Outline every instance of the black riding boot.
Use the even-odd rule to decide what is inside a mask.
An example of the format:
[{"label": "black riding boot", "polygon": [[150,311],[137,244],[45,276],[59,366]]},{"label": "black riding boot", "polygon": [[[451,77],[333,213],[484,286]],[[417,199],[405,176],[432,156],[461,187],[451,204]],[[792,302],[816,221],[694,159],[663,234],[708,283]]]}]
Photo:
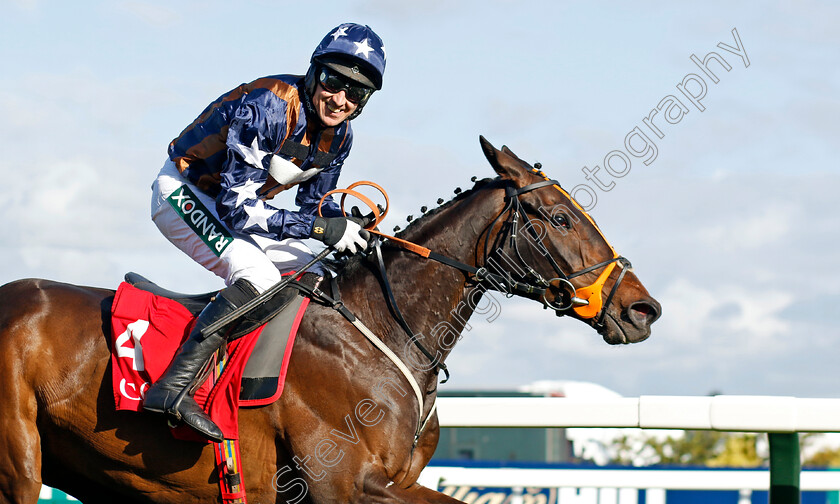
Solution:
[{"label": "black riding boot", "polygon": [[227,341],[226,335],[231,325],[205,337],[201,330],[231,312],[258,294],[247,281],[240,280],[221,292],[201,312],[188,339],[181,347],[164,375],[149,388],[144,395],[143,406],[145,410],[164,414],[185,423],[198,432],[213,441],[220,442],[224,439],[222,431],[194,400],[190,392],[198,375],[213,353]]}]

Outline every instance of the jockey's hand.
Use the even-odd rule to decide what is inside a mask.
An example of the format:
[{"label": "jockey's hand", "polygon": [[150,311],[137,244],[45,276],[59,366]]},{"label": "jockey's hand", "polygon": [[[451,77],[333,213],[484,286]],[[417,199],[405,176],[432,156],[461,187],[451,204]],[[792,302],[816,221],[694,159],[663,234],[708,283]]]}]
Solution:
[{"label": "jockey's hand", "polygon": [[316,217],[310,237],[324,242],[326,245],[334,247],[337,252],[348,252],[352,254],[367,248],[370,237],[370,233],[361,226],[361,219],[353,217],[336,217],[330,218]]},{"label": "jockey's hand", "polygon": [[[353,206],[351,210],[351,216],[355,218],[360,220],[361,225],[366,228],[369,224],[375,221],[375,215],[373,211],[363,216],[360,210],[357,206]],[[385,210],[381,205],[377,205],[380,215],[380,217]]]}]

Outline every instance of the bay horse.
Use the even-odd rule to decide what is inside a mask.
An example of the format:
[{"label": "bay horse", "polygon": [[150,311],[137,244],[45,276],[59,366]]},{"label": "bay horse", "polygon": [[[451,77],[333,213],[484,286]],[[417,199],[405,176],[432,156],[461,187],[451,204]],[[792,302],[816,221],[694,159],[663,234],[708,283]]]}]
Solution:
[{"label": "bay horse", "polygon": [[[452,503],[461,502],[415,483],[436,448],[439,432],[436,414],[431,413],[439,379],[438,372],[492,280],[538,302],[590,324],[611,345],[645,340],[661,310],[623,259],[618,257],[588,215],[557,186],[504,146],[500,151],[482,137],[480,145],[499,177],[484,180],[410,224],[398,237],[426,246],[445,260],[433,260],[386,245],[381,256],[391,281],[386,285],[371,256],[350,258],[336,281],[346,307],[407,363],[425,398],[422,414],[403,373],[330,306],[311,303],[300,327],[282,397],[271,405],[240,411],[240,437],[244,482],[250,503]],[[0,287],[0,503],[36,504],[42,483],[60,489],[88,504],[220,502],[212,445],[174,440],[161,416],[115,410],[110,375],[109,312],[115,291],[27,278]],[[610,292],[596,316],[582,314],[564,282],[579,290],[598,284],[593,301]],[[402,315],[436,362],[428,363],[389,310],[385,287],[390,287]],[[479,276],[493,258],[507,270]],[[527,228],[519,218],[545,224]]]}]

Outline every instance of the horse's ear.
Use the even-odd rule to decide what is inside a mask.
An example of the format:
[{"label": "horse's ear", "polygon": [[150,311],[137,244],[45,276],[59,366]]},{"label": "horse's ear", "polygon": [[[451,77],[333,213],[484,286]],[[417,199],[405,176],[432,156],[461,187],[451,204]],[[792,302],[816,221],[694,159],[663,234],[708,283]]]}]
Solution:
[{"label": "horse's ear", "polygon": [[493,145],[482,136],[480,136],[480,143],[485,156],[499,176],[505,179],[514,181],[518,186],[522,186],[526,184],[526,178],[530,168],[527,163],[518,158],[507,146],[503,146],[501,150],[496,149]]}]

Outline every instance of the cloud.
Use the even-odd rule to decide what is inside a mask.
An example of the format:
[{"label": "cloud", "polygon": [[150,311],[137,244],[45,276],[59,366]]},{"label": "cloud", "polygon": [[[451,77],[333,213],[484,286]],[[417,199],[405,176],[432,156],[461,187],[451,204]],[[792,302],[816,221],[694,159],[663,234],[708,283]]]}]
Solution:
[{"label": "cloud", "polygon": [[[385,0],[363,0],[354,4],[353,9],[366,18],[373,17],[382,17],[386,19],[404,21],[411,20],[417,13],[415,8],[409,4],[398,2],[392,2]],[[429,15],[441,16],[457,8],[454,5],[443,0],[433,0],[424,4],[423,8]]]},{"label": "cloud", "polygon": [[[667,172],[654,174],[639,171],[618,182],[622,190],[608,193],[597,210],[598,220],[612,244],[634,263],[637,275],[663,306],[663,316],[654,326],[650,340],[627,347],[608,347],[592,329],[574,320],[558,319],[534,303],[514,299],[501,301],[502,315],[492,325],[493,337],[483,339],[485,325],[478,325],[466,335],[450,356],[454,386],[519,383],[542,378],[591,380],[630,396],[639,393],[704,394],[716,389],[731,393],[787,394],[804,396],[837,395],[829,383],[840,378],[840,372],[815,362],[815,351],[824,361],[839,337],[832,318],[834,299],[840,295],[840,275],[829,267],[821,269],[820,280],[815,280],[813,265],[834,263],[834,243],[840,233],[833,193],[840,182],[840,175],[805,174],[780,178],[729,175],[724,177],[669,177]],[[476,362],[496,372],[472,374]],[[460,369],[461,361],[470,361],[467,374]],[[810,367],[821,370],[818,375],[806,371]]]},{"label": "cloud", "polygon": [[[507,144],[524,159],[542,161],[546,172],[569,188],[586,181],[580,167],[601,164],[606,153],[623,145],[624,137],[688,71],[697,71],[687,56],[712,51],[736,25],[752,60],[750,68],[736,67],[708,89],[706,112],[693,111],[656,141],[660,156],[649,166],[638,160],[611,192],[601,192],[594,214],[611,243],[632,261],[641,281],[664,306],[650,340],[636,346],[610,347],[590,328],[575,320],[558,318],[529,301],[500,299],[502,314],[493,323],[478,317],[450,357],[454,386],[512,386],[539,379],[573,379],[599,382],[624,394],[734,392],[835,395],[840,373],[832,357],[839,335],[834,322],[840,274],[834,267],[840,229],[837,205],[837,79],[825,69],[837,68],[836,6],[785,3],[763,10],[727,7],[728,17],[712,16],[715,8],[657,10],[647,4],[623,10],[603,4],[561,9],[548,2],[523,11],[510,2],[457,4],[442,2],[416,9],[373,0],[336,6],[335,16],[360,17],[385,35],[390,57],[386,89],[376,94],[354,127],[356,141],[340,184],[362,179],[380,182],[389,192],[394,209],[382,227],[405,226],[405,216],[471,185],[469,176],[493,176],[475,140],[483,132],[497,145]],[[37,12],[10,36],[24,41],[12,56],[19,58],[0,79],[1,213],[6,241],[0,252],[0,282],[31,275],[115,287],[123,272],[133,268],[176,290],[210,290],[221,282],[167,243],[148,219],[149,186],[164,157],[166,144],[211,100],[234,85],[264,73],[290,71],[290,60],[303,64],[325,27],[322,21],[303,21],[280,33],[262,30],[252,50],[204,35],[230,30],[222,9],[204,9],[196,22],[196,5],[127,0],[100,13],[98,29],[67,30],[60,48],[41,35],[67,23],[59,10],[44,10],[37,0],[16,0],[12,9]],[[304,7],[263,4],[264,18],[309,19]],[[201,53],[189,57],[172,51],[202,39]],[[174,43],[157,36],[177,23]],[[87,16],[98,6],[83,3],[73,14]],[[488,29],[498,18],[507,20],[502,30]]]},{"label": "cloud", "polygon": [[[34,186],[28,176],[15,177],[12,184],[6,189],[14,195],[16,204],[3,210],[5,220],[18,230],[19,243],[26,246],[39,245],[71,247],[111,247],[115,242],[130,243],[132,237],[138,234],[135,230],[138,221],[136,211],[147,198],[143,198],[139,192],[101,183],[111,178],[112,166],[94,165],[85,162],[61,160],[37,167],[39,182]],[[107,233],[97,232],[107,228]]]},{"label": "cloud", "polygon": [[749,252],[784,241],[788,236],[794,225],[803,219],[800,209],[790,204],[777,205],[754,209],[749,209],[729,221],[718,221],[711,224],[704,225],[697,229],[697,238],[705,248],[720,248],[728,251]]},{"label": "cloud", "polygon": [[663,306],[663,315],[658,323],[657,331],[678,335],[681,344],[691,346],[701,344],[711,346],[720,345],[731,353],[749,353],[759,348],[774,352],[785,352],[787,344],[785,337],[791,330],[791,325],[779,315],[794,302],[794,297],[790,292],[782,290],[750,289],[735,285],[718,285],[711,289],[700,287],[685,279],[676,279],[658,297]]}]

